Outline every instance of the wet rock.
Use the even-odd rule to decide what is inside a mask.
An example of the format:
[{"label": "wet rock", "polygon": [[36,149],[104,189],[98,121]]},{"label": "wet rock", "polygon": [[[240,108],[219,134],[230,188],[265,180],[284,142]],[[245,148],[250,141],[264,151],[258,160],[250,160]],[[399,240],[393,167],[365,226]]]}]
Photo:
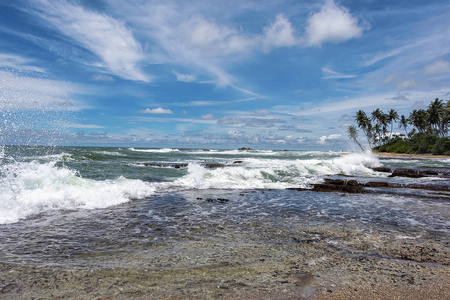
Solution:
[{"label": "wet rock", "polygon": [[225,203],[229,201],[229,199],[223,198],[207,198],[206,200],[207,202],[216,203]]},{"label": "wet rock", "polygon": [[426,176],[424,173],[417,170],[411,169],[401,168],[399,169],[395,169],[389,177],[394,177],[398,176],[401,177],[418,178]]},{"label": "wet rock", "polygon": [[189,165],[186,163],[143,163],[144,166],[149,167],[156,167],[169,168],[173,168],[177,169],[181,168],[185,168]]},{"label": "wet rock", "polygon": [[393,170],[391,168],[385,167],[376,167],[372,168],[373,171],[380,172],[389,173]]},{"label": "wet rock", "polygon": [[356,180],[352,180],[334,179],[325,179],[325,183],[328,184],[338,185],[349,186],[355,186],[359,185],[357,181]]},{"label": "wet rock", "polygon": [[254,150],[252,148],[242,147],[240,148],[238,148],[238,150],[243,151]]},{"label": "wet rock", "polygon": [[216,163],[210,163],[202,165],[206,168],[212,169],[215,168],[221,168],[225,166],[224,164]]},{"label": "wet rock", "polygon": [[364,186],[369,187],[391,187],[391,185],[387,182],[371,181],[366,183],[365,182]]},{"label": "wet rock", "polygon": [[315,191],[322,191],[326,192],[331,191],[339,192],[358,193],[364,192],[363,186],[359,184],[356,180],[331,179],[325,179],[325,183],[321,184],[314,184],[313,189]]},{"label": "wet rock", "polygon": [[[169,168],[173,168],[177,169],[182,168],[186,168],[188,167],[188,163],[143,163],[141,164],[147,167],[154,167]],[[206,168],[210,169],[217,168],[221,168],[226,166],[224,164],[216,163],[206,163],[201,165],[205,167]]]}]

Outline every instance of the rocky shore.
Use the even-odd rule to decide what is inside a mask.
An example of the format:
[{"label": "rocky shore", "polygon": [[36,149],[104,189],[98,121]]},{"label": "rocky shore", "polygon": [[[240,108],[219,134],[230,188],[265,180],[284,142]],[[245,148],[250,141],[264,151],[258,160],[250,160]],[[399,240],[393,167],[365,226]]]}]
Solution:
[{"label": "rocky shore", "polygon": [[[418,296],[411,299],[448,299],[450,289],[448,284],[450,277],[450,253],[448,237],[438,233],[422,232],[410,232],[408,237],[400,232],[387,233],[383,231],[363,232],[338,225],[310,228],[297,227],[290,231],[248,223],[249,232],[262,241],[232,245],[231,241],[249,238],[248,234],[228,233],[223,241],[211,242],[185,242],[175,245],[161,245],[150,247],[138,253],[129,253],[125,256],[118,253],[97,254],[96,260],[113,259],[119,262],[118,268],[92,268],[92,270],[0,263],[0,297],[6,299],[199,299],[384,299],[388,295],[397,295],[398,299],[412,294]],[[119,265],[132,259],[141,261],[141,266],[132,268]],[[167,247],[176,247],[178,253],[169,255]]]},{"label": "rocky shore", "polygon": [[[76,252],[53,238],[51,232],[43,232],[48,237],[46,247],[51,250],[53,264],[28,261],[5,262],[5,257],[0,264],[0,298],[5,299],[231,299],[448,299],[450,274],[450,239],[447,232],[399,227],[394,224],[362,224],[350,222],[315,222],[306,215],[308,222],[291,221],[287,216],[278,222],[271,218],[264,221],[251,221],[240,223],[186,223],[184,229],[189,235],[166,241],[150,240],[145,243],[129,243],[120,247],[113,244],[101,244],[103,251],[90,251],[80,249]],[[198,192],[197,202],[218,205],[233,205],[235,198],[268,193],[264,191],[243,191],[233,197],[224,198],[218,190],[216,197]],[[140,224],[130,224],[127,235],[134,233],[134,226],[144,229]],[[346,184],[351,187],[361,186],[350,180]],[[326,184],[340,186],[337,181],[331,180]],[[22,249],[24,253],[37,251],[32,249]],[[293,195],[301,196],[301,192],[292,191]],[[445,217],[450,220],[450,211]]]},{"label": "rocky shore", "polygon": [[[41,227],[24,230],[20,248],[6,233],[1,245],[10,245],[11,251],[3,247],[0,258],[0,299],[315,299],[450,299],[450,237],[448,232],[450,191],[445,179],[450,178],[449,170],[442,168],[410,168],[382,167],[372,169],[387,175],[378,177],[352,177],[344,175],[325,176],[322,182],[314,184],[309,188],[292,188],[288,190],[197,190],[182,192],[177,195],[161,193],[149,200],[129,203],[123,206],[123,225],[110,229],[122,212],[116,207],[112,218],[96,222],[96,217],[82,217],[88,224],[69,227],[67,236],[62,235],[65,219],[54,224],[49,221]],[[438,215],[443,224],[439,229],[399,224],[382,210],[373,210],[381,216],[373,216],[368,221],[356,214],[344,214],[336,208],[333,216],[320,210],[286,205],[282,207],[279,214],[265,210],[251,210],[244,217],[233,218],[233,214],[240,213],[239,205],[253,199],[266,203],[278,198],[301,202],[311,197],[316,203],[329,196],[337,201],[324,202],[327,206],[340,204],[349,205],[343,199],[352,198],[359,206],[370,205],[372,197],[379,196],[401,198],[406,195],[408,201],[429,202],[443,204],[439,206],[426,206],[431,215]],[[188,201],[190,207],[201,206],[200,214],[223,209],[230,216],[217,223],[214,218],[192,219],[193,215],[176,209]],[[171,215],[175,221],[167,223],[147,223],[155,206],[164,217]],[[156,165],[149,163],[148,167],[184,168],[188,165],[167,163]],[[91,233],[102,228],[109,235],[94,237]],[[224,165],[209,164],[206,168],[223,168]],[[77,235],[75,228],[83,226],[87,228]],[[417,206],[413,210],[419,212],[424,206]],[[239,165],[242,161],[235,161],[230,166]],[[148,205],[158,202],[150,209]],[[13,228],[10,232],[20,232]]]}]

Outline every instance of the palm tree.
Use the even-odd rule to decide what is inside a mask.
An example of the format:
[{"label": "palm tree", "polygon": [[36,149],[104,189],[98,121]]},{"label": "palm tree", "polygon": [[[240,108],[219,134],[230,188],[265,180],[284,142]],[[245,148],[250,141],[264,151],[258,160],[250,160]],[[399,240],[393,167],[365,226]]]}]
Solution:
[{"label": "palm tree", "polygon": [[388,121],[389,121],[391,125],[391,129],[389,139],[389,141],[392,137],[393,127],[393,123],[399,120],[399,116],[397,112],[395,110],[391,109],[390,109],[388,113]]},{"label": "palm tree", "polygon": [[357,139],[358,137],[358,132],[355,126],[349,126],[347,130],[347,132],[350,138],[354,140],[361,149],[362,151],[366,151],[365,150],[362,146],[358,141]]},{"label": "palm tree", "polygon": [[410,124],[417,128],[418,131],[422,133],[426,131],[427,125],[427,114],[425,110],[421,109],[417,110],[412,110],[414,111],[410,113],[409,120]]},{"label": "palm tree", "polygon": [[371,121],[373,121],[375,125],[374,126],[374,138],[375,144],[378,140],[379,142],[379,139],[381,128],[379,124],[380,124],[381,114],[382,116],[382,112],[378,107],[376,110],[372,111],[371,116]]},{"label": "palm tree", "polygon": [[389,119],[389,115],[382,112],[380,116],[381,134],[382,132],[381,141],[384,141],[388,139],[387,132],[387,127],[390,122]]},{"label": "palm tree", "polygon": [[370,147],[372,148],[374,138],[373,137],[372,125],[369,118],[368,118],[366,114],[363,110],[360,110],[356,112],[355,119],[359,128],[361,128],[366,136],[367,139]]},{"label": "palm tree", "polygon": [[442,118],[442,127],[443,135],[444,137],[448,133],[450,125],[450,100],[447,100],[447,102],[444,108],[444,112]]},{"label": "palm tree", "polygon": [[408,127],[409,119],[408,119],[403,115],[401,115],[399,122],[399,129],[404,128],[406,136],[408,136],[407,127]]},{"label": "palm tree", "polygon": [[431,134],[434,134],[439,135],[439,133],[443,131],[442,130],[443,124],[441,124],[442,117],[444,112],[444,108],[443,101],[436,98],[428,107],[427,112],[426,110],[427,116],[428,124],[430,127]]}]

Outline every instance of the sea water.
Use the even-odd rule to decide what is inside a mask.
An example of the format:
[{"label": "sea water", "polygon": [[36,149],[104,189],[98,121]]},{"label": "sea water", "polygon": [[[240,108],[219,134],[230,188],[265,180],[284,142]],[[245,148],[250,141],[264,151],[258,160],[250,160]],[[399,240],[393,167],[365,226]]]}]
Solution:
[{"label": "sea water", "polygon": [[[373,168],[383,166],[450,168],[450,159],[406,160],[381,160],[370,152],[352,153],[309,151],[229,150],[201,149],[169,149],[129,148],[4,146],[1,151],[0,180],[0,259],[5,262],[32,262],[40,264],[68,264],[67,258],[87,253],[124,251],[139,252],[146,246],[156,244],[169,244],[187,240],[220,242],[223,228],[236,232],[249,230],[248,224],[258,224],[275,228],[289,228],[296,225],[331,224],[369,230],[373,227],[399,230],[408,238],[408,231],[431,230],[448,234],[450,227],[450,212],[447,194],[429,199],[416,190],[394,194],[378,189],[376,193],[364,194],[327,193],[308,191],[315,184],[323,182],[325,178],[343,178],[361,181],[386,181],[399,182],[411,180],[403,178],[388,178],[389,173],[375,172]],[[79,267],[85,265],[114,266],[115,260],[99,260],[87,262],[80,258],[69,262]],[[429,177],[413,180],[417,184],[449,185],[448,179]],[[135,260],[129,260],[129,264],[140,264]]]}]

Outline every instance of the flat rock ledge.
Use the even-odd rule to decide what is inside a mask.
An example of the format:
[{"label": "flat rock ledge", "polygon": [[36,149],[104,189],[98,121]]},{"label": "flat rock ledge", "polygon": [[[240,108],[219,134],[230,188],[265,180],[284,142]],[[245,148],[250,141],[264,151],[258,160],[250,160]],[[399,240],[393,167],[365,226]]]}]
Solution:
[{"label": "flat rock ledge", "polygon": [[[399,189],[417,189],[444,192],[442,193],[436,194],[436,196],[430,195],[428,196],[434,198],[436,197],[441,198],[446,197],[450,197],[450,193],[448,193],[450,190],[449,186],[445,185],[434,185],[412,184],[401,184],[388,182],[384,181],[380,181],[358,182],[357,180],[337,179],[330,179],[326,178],[323,183],[317,184],[313,184],[312,189],[300,188],[288,188],[288,190],[306,191],[327,192],[357,193],[373,193],[377,192],[372,188],[382,188],[385,190],[386,188]],[[371,188],[373,189],[366,189]]]}]

